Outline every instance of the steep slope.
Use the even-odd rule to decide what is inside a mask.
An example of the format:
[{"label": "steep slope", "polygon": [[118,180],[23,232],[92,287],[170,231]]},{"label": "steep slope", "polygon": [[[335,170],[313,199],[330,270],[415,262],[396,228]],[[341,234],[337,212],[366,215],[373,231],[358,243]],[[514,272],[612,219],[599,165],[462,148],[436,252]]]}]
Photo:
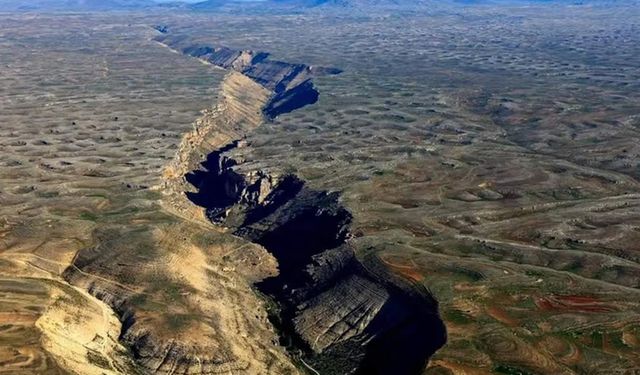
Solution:
[{"label": "steep slope", "polygon": [[[361,263],[348,241],[351,215],[340,203],[338,194],[311,189],[298,177],[245,165],[231,155],[243,153],[249,146],[240,140],[261,123],[254,113],[261,113],[266,120],[315,102],[319,95],[310,79],[313,75],[340,72],[336,69],[319,68],[268,60],[267,54],[190,44],[186,38],[164,34],[155,39],[175,50],[232,71],[228,79],[245,80],[259,84],[269,96],[264,102],[252,100],[251,105],[225,105],[232,112],[213,115],[208,127],[184,144],[168,178],[175,200],[179,200],[186,181],[198,190],[185,192],[191,202],[204,208],[208,219],[239,236],[264,247],[278,260],[279,274],[256,284],[258,289],[269,297],[275,305],[271,319],[280,330],[282,342],[294,353],[300,353],[301,362],[322,373],[333,374],[361,373],[366,374],[417,374],[424,368],[430,355],[444,344],[446,332],[437,314],[437,304],[427,291],[395,277],[375,262]],[[210,153],[200,165],[194,165],[202,148],[211,147],[213,138],[229,140]],[[239,132],[226,130],[226,124],[244,124]],[[263,106],[256,112],[256,104]]]},{"label": "steep slope", "polygon": [[437,304],[426,290],[399,280],[382,268],[375,268],[375,263],[364,264],[359,261],[348,241],[351,215],[340,203],[338,194],[314,190],[305,186],[305,182],[292,175],[276,176],[264,170],[244,169],[243,165],[226,155],[238,147],[237,141],[210,154],[203,164],[204,170],[196,170],[186,175],[187,180],[199,189],[194,193],[187,193],[191,201],[205,208],[207,216],[211,221],[230,228],[237,235],[264,246],[278,260],[279,274],[256,285],[277,303],[279,311],[272,317],[292,351],[304,350],[303,360],[321,373],[334,374],[360,373],[365,374],[417,374],[425,367],[427,359],[445,342],[445,329],[437,315]]},{"label": "steep slope", "polygon": [[165,172],[166,183],[161,187],[163,207],[138,208],[118,222],[104,223],[94,234],[95,245],[81,250],[64,274],[65,279],[73,285],[83,288],[113,308],[123,322],[120,339],[131,351],[137,363],[145,372],[163,374],[201,374],[233,372],[251,374],[296,373],[282,349],[273,343],[277,339],[268,323],[264,308],[251,289],[251,283],[276,273],[276,262],[260,247],[247,244],[216,230],[204,220],[198,209],[185,198],[181,172],[197,161],[205,150],[253,128],[260,117],[259,107],[267,101],[267,92],[254,82],[238,73],[230,73],[221,85],[222,99],[214,110],[206,111],[193,132],[185,136],[174,161]]},{"label": "steep slope", "polygon": [[[166,32],[167,28],[162,26],[156,26],[156,30],[162,30],[160,35],[154,40],[172,49],[210,64],[237,72],[259,84],[270,92],[270,100],[259,109],[267,119],[272,119],[283,113],[287,113],[317,102],[319,95],[311,80],[314,76],[340,73],[340,69],[307,66],[303,64],[295,64],[268,59],[268,53],[246,50],[236,50],[225,47],[216,47],[191,43],[185,35],[172,35]],[[250,116],[253,123],[258,119]]]}]

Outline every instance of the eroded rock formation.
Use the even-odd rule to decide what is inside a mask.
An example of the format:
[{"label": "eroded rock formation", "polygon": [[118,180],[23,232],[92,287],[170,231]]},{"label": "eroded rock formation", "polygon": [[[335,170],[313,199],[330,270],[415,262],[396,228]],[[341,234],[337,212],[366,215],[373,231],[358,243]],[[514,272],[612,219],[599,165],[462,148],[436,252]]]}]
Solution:
[{"label": "eroded rock formation", "polygon": [[[311,189],[296,175],[278,175],[262,169],[244,168],[228,153],[245,146],[239,136],[206,155],[206,159],[184,174],[184,179],[198,190],[185,192],[190,201],[204,208],[207,219],[230,230],[235,234],[263,246],[279,261],[279,275],[257,283],[259,290],[272,298],[278,306],[278,311],[273,313],[272,320],[281,331],[282,342],[292,349],[304,351],[303,360],[321,373],[412,374],[421,372],[431,354],[443,344],[446,336],[445,329],[437,315],[437,304],[427,291],[402,281],[390,282],[394,277],[381,267],[363,265],[348,242],[351,213],[341,205],[338,194]],[[163,36],[155,39],[176,50],[242,74],[269,91],[268,99],[261,102],[261,113],[268,119],[316,102],[319,95],[309,77],[318,74],[338,74],[338,69],[318,68],[267,60],[267,54],[189,44],[184,38]],[[259,125],[254,116],[246,112],[234,118],[237,123],[248,114],[252,125],[243,127],[248,132]],[[236,113],[247,106],[233,107]]]},{"label": "eroded rock formation", "polygon": [[[230,71],[220,86],[220,99],[215,108],[205,111],[191,132],[185,135],[174,160],[165,168],[163,186],[157,187],[162,193],[162,211],[153,214],[162,224],[150,224],[146,218],[123,227],[115,225],[95,234],[97,246],[82,250],[64,274],[65,280],[90,292],[113,308],[123,322],[120,340],[125,343],[144,372],[166,374],[261,373],[290,373],[295,372],[267,322],[267,313],[249,287],[253,284],[272,301],[269,318],[280,333],[280,344],[288,348],[291,357],[323,374],[419,374],[431,354],[444,343],[446,332],[437,314],[437,304],[428,292],[396,277],[376,262],[358,259],[348,239],[353,215],[341,204],[338,193],[315,190],[295,175],[276,173],[268,169],[245,166],[230,154],[246,146],[245,136],[268,119],[318,101],[318,93],[310,79],[317,74],[336,74],[340,70],[267,60],[268,54],[190,44],[188,40],[162,30],[157,42]],[[216,243],[226,231],[252,242],[229,249]],[[208,230],[216,240],[203,240]]]},{"label": "eroded rock formation", "polygon": [[166,25],[159,31],[163,34],[153,39],[172,49],[225,69],[229,69],[240,73],[272,92],[269,102],[261,108],[262,113],[268,118],[272,119],[280,115],[317,102],[319,95],[311,80],[314,76],[330,74],[339,74],[341,70],[333,68],[314,67],[302,64],[296,64],[268,59],[269,53],[246,50],[237,50],[225,47],[216,47],[199,44],[192,44],[186,36],[168,34]]},{"label": "eroded rock formation", "polygon": [[230,228],[235,234],[265,247],[279,262],[279,274],[256,284],[260,290],[274,299],[281,309],[274,318],[290,348],[305,350],[304,360],[322,373],[345,374],[349,373],[378,374],[417,374],[423,369],[429,356],[444,343],[445,330],[437,315],[437,304],[425,290],[400,282],[392,283],[384,269],[371,270],[357,259],[347,240],[352,216],[340,203],[338,194],[313,190],[295,175],[273,176],[264,171],[240,172],[234,169],[238,162],[224,154],[237,147],[237,141],[211,153],[203,164],[204,170],[196,170],[187,174],[186,179],[199,189],[187,195],[193,202],[205,208],[207,217],[213,222]]},{"label": "eroded rock formation", "polygon": [[[70,283],[89,292],[112,308],[123,323],[119,338],[129,349],[142,373],[167,374],[212,374],[233,372],[239,374],[292,374],[297,373],[284,351],[277,344],[277,337],[268,321],[263,305],[251,288],[251,283],[276,273],[276,261],[263,248],[235,243],[231,236],[216,232],[212,225],[206,221],[199,208],[188,200],[184,194],[188,184],[182,176],[195,167],[209,151],[242,136],[259,125],[264,118],[260,110],[268,100],[270,91],[235,70],[226,76],[220,87],[220,99],[215,108],[204,111],[193,131],[185,135],[174,160],[164,170],[164,184],[153,188],[162,193],[161,207],[148,207],[142,217],[105,225],[93,235],[95,245],[81,250],[63,276]],[[233,248],[242,246],[243,251],[227,255]]]}]

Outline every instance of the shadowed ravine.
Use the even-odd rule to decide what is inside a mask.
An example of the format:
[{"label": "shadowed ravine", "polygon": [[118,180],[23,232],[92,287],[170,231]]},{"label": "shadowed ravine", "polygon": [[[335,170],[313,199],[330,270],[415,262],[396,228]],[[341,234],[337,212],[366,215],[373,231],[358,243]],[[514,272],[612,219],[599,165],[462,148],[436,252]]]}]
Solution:
[{"label": "shadowed ravine", "polygon": [[265,247],[278,260],[280,273],[257,284],[259,290],[273,299],[278,306],[278,313],[272,316],[273,323],[280,329],[283,343],[295,354],[300,349],[304,352],[303,359],[323,374],[361,373],[366,374],[418,374],[424,367],[427,360],[445,341],[445,329],[437,314],[437,303],[426,291],[402,281],[389,282],[390,275],[373,261],[369,261],[371,270],[357,259],[348,241],[351,214],[340,204],[338,194],[314,190],[294,175],[281,176],[261,202],[257,196],[262,179],[272,178],[265,175],[253,184],[232,169],[236,162],[220,154],[236,146],[232,144],[212,153],[203,165],[207,170],[198,170],[188,174],[185,178],[198,188],[198,192],[187,194],[192,201],[206,209],[207,217],[215,223],[231,228],[235,234]]},{"label": "shadowed ravine", "polygon": [[[340,202],[338,193],[314,190],[296,175],[273,175],[267,170],[243,171],[228,153],[245,146],[238,139],[210,153],[198,169],[186,173],[184,178],[198,190],[186,193],[190,201],[206,210],[206,217],[214,223],[228,228],[236,235],[263,246],[278,260],[280,274],[257,283],[256,287],[273,302],[271,320],[280,333],[282,343],[291,353],[322,374],[419,374],[430,357],[446,341],[446,330],[437,313],[437,303],[426,289],[391,274],[375,258],[359,260],[348,241],[352,215]],[[304,65],[268,61],[264,53],[189,45],[184,38],[162,35],[156,40],[184,53],[241,73],[272,92],[262,109],[265,118],[269,119],[316,102],[319,95],[310,78],[319,72],[338,73],[337,69],[315,69]]]},{"label": "shadowed ravine", "polygon": [[321,68],[272,60],[268,59],[269,53],[246,50],[237,50],[224,47],[215,47],[198,44],[191,44],[186,36],[167,34],[167,26],[159,27],[154,28],[162,33],[154,40],[176,51],[222,68],[239,72],[259,84],[273,93],[269,101],[262,109],[263,115],[270,120],[281,114],[290,112],[308,105],[316,103],[319,95],[311,81],[312,76],[339,74],[341,70],[333,68]]},{"label": "shadowed ravine", "polygon": [[[0,327],[0,373],[111,375],[291,375],[392,373],[447,374],[635,374],[640,367],[640,32],[640,7],[623,2],[595,4],[549,1],[523,6],[509,2],[450,4],[410,11],[401,4],[390,10],[375,1],[338,0],[308,10],[286,0],[287,4],[228,2],[211,12],[193,12],[180,4],[116,11],[51,11],[45,8],[2,12],[0,124]],[[28,3],[77,3],[81,1],[47,0]],[[334,64],[346,72],[321,67],[315,64]]]},{"label": "shadowed ravine", "polygon": [[[143,373],[166,374],[244,373],[249,374],[296,373],[292,358],[301,370],[306,366],[322,374],[419,374],[432,354],[445,343],[446,330],[438,315],[437,303],[425,289],[389,271],[374,255],[360,260],[350,242],[351,213],[341,203],[339,193],[315,190],[297,175],[276,173],[276,168],[255,167],[232,155],[251,150],[246,136],[274,116],[314,103],[319,97],[311,79],[320,74],[337,74],[337,69],[269,61],[264,53],[191,45],[187,39],[162,33],[158,41],[179,52],[196,56],[229,71],[221,83],[218,102],[195,122],[194,130],[184,135],[173,160],[164,167],[162,185],[156,188],[163,194],[151,207],[154,223],[147,216],[127,222],[116,221],[94,232],[91,246],[81,249],[63,274],[65,281],[90,293],[111,307],[123,323],[119,338]],[[238,246],[229,251],[240,237],[261,246]],[[211,222],[229,230],[236,238],[212,227]],[[289,356],[277,343],[274,326]]]}]

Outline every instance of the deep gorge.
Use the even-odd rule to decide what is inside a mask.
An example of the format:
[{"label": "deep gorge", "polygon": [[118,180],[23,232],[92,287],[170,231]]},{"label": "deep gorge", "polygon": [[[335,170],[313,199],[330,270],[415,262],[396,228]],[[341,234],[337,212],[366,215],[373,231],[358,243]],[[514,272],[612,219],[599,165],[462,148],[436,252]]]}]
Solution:
[{"label": "deep gorge", "polygon": [[[303,361],[324,374],[419,374],[428,359],[445,341],[446,331],[437,314],[437,303],[426,290],[399,280],[389,281],[389,275],[373,260],[367,265],[358,260],[348,241],[352,216],[341,204],[337,193],[313,190],[295,175],[273,177],[262,171],[251,181],[232,169],[237,163],[223,155],[237,146],[236,142],[211,153],[201,168],[188,174],[184,177],[198,189],[196,193],[187,193],[191,201],[203,207],[212,222],[230,228],[234,234],[265,247],[279,261],[279,275],[259,282],[256,286],[260,292],[270,297],[279,307],[272,319],[281,332],[281,343],[294,353],[301,351]],[[263,184],[269,184],[268,193],[264,194]]]},{"label": "deep gorge", "polygon": [[[352,214],[341,204],[339,193],[316,190],[307,186],[305,181],[293,174],[274,175],[268,170],[241,171],[238,167],[241,163],[228,154],[247,145],[237,139],[209,153],[197,168],[185,174],[184,179],[197,190],[185,192],[191,202],[205,209],[206,216],[211,222],[229,229],[232,233],[267,249],[278,260],[279,274],[255,284],[257,290],[272,301],[271,321],[279,330],[282,344],[294,356],[323,374],[418,374],[424,369],[429,357],[446,342],[446,330],[438,315],[438,303],[425,288],[393,275],[375,258],[359,260],[349,242]],[[156,40],[185,54],[243,74],[273,93],[262,109],[265,121],[316,102],[319,95],[310,78],[317,74],[337,74],[341,70],[333,68],[314,68],[304,65],[269,60],[266,53],[190,44],[183,38],[163,34]]]}]

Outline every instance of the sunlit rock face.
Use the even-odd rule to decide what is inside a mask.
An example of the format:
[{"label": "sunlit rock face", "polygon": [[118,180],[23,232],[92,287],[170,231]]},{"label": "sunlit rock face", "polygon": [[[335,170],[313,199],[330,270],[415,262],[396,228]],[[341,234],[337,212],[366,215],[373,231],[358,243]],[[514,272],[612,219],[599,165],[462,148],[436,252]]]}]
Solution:
[{"label": "sunlit rock face", "polygon": [[[271,319],[280,332],[282,343],[295,354],[302,349],[304,361],[323,373],[336,374],[362,373],[367,374],[418,374],[425,366],[428,359],[445,342],[446,331],[437,314],[437,303],[428,292],[405,282],[390,282],[384,270],[370,270],[357,258],[348,240],[353,215],[341,204],[339,193],[318,190],[308,187],[305,181],[293,174],[276,174],[267,169],[248,167],[231,154],[251,146],[241,142],[242,134],[238,134],[236,138],[208,154],[196,168],[184,174],[184,179],[197,190],[185,192],[192,203],[204,208],[206,216],[211,222],[227,228],[236,235],[261,245],[278,260],[279,274],[257,283],[257,288],[276,303]],[[314,75],[337,74],[341,70],[333,68],[320,68],[269,60],[267,54],[190,43],[186,38],[162,34],[155,40],[185,54],[238,73],[263,87],[271,94],[259,109],[265,121],[317,102],[319,95],[311,80]],[[254,128],[260,125],[254,115],[256,103],[246,106],[253,111],[238,112],[235,121],[246,122],[245,117],[253,119]],[[239,93],[225,98],[229,101],[225,108],[235,108],[233,97],[244,97]]]},{"label": "sunlit rock face", "polygon": [[184,35],[171,35],[167,26],[158,26],[154,28],[162,34],[154,39],[154,40],[184,54],[201,60],[225,69],[229,69],[239,72],[272,92],[270,100],[261,110],[267,119],[272,119],[278,116],[317,102],[319,94],[311,80],[315,76],[338,74],[342,71],[336,68],[314,67],[303,64],[299,64],[270,60],[268,53],[248,50],[237,50],[225,47],[216,47],[199,44],[194,44]]},{"label": "sunlit rock face", "polygon": [[264,169],[246,173],[234,169],[239,163],[225,154],[238,147],[238,142],[233,142],[211,153],[200,169],[188,173],[185,177],[198,191],[187,193],[192,202],[205,208],[207,217],[214,223],[230,228],[235,234],[263,246],[279,261],[279,274],[256,284],[259,290],[273,299],[279,305],[279,313],[271,317],[280,330],[283,342],[291,349],[304,349],[306,360],[327,373],[400,374],[416,374],[423,369],[430,355],[444,343],[446,335],[444,327],[437,315],[437,304],[428,293],[408,285],[398,286],[386,281],[382,274],[368,270],[357,258],[348,240],[352,214],[341,205],[338,194],[311,189],[296,175],[274,176]]}]

